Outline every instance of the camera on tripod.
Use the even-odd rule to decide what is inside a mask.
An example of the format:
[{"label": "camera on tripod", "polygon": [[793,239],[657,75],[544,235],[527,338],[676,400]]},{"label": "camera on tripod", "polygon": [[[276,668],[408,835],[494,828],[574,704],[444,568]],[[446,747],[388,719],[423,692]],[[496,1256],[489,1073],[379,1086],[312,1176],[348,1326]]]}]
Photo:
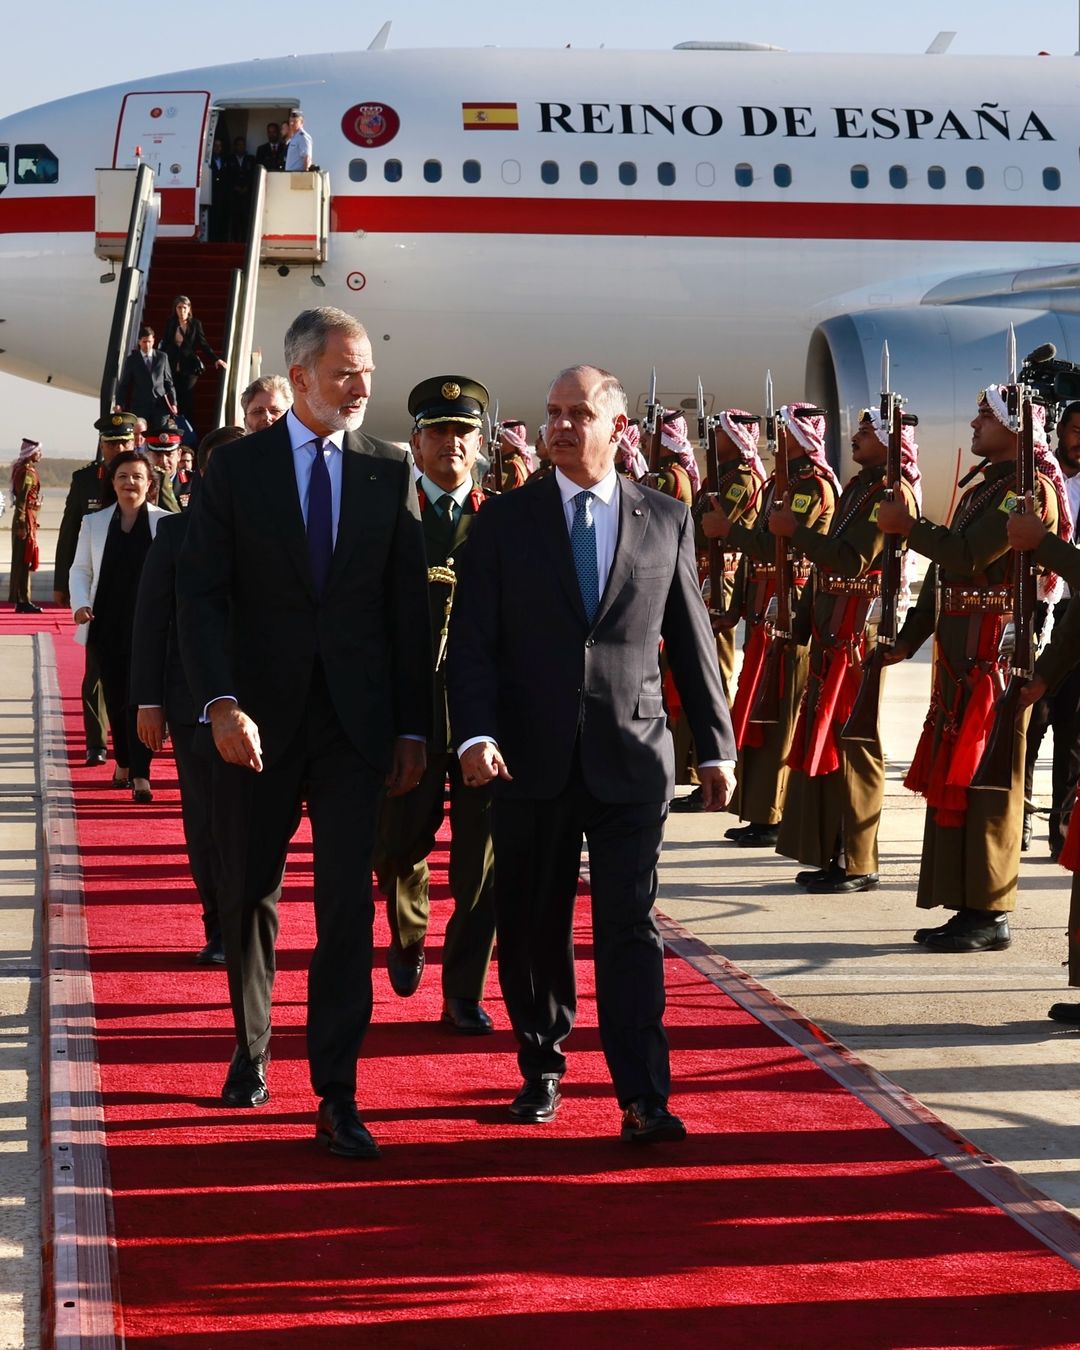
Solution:
[{"label": "camera on tripod", "polygon": [[1045,343],[1026,356],[1018,377],[1020,382],[1031,388],[1035,396],[1046,408],[1046,430],[1049,435],[1056,425],[1062,406],[1080,398],[1080,364],[1056,359],[1057,349],[1053,343]]}]

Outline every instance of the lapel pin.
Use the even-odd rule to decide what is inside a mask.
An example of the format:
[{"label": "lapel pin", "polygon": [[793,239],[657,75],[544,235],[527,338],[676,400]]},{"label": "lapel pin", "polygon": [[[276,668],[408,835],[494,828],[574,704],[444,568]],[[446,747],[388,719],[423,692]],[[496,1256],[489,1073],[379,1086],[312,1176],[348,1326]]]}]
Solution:
[{"label": "lapel pin", "polygon": [[634,508],[632,514],[637,517],[641,517],[643,515],[643,511],[639,508]]},{"label": "lapel pin", "polygon": [[372,474],[371,476],[370,474],[370,481],[377,481],[377,476],[376,474]]}]

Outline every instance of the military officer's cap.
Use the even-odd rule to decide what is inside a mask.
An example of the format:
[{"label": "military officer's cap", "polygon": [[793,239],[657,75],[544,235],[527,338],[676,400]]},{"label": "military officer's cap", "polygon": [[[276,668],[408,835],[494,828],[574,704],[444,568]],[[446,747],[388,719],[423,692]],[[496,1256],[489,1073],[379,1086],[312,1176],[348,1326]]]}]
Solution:
[{"label": "military officer's cap", "polygon": [[94,424],[95,429],[99,432],[101,439],[107,441],[134,439],[137,418],[135,414],[124,411],[116,411],[99,418]]},{"label": "military officer's cap", "polygon": [[483,418],[490,400],[488,390],[479,382],[463,376],[439,376],[424,380],[411,391],[408,401],[408,408],[417,429],[452,422],[463,423],[476,428],[483,426]]},{"label": "military officer's cap", "polygon": [[163,451],[171,450],[180,444],[183,436],[173,418],[167,418],[156,433],[145,437],[145,443],[150,448]]}]

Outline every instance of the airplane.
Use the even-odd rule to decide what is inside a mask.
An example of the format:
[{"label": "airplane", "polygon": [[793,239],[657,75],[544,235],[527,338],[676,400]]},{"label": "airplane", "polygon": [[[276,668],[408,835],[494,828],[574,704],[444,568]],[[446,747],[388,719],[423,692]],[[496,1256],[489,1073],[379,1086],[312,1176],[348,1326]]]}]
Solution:
[{"label": "airplane", "polygon": [[[709,410],[734,405],[760,412],[767,366],[781,402],[805,397],[829,409],[832,459],[843,472],[859,410],[877,402],[882,342],[889,341],[894,383],[918,417],[928,515],[945,516],[979,388],[1005,378],[1005,332],[1013,323],[1020,355],[1052,342],[1061,361],[1080,361],[1080,168],[1074,135],[1080,80],[1076,58],[795,54],[741,44],[688,42],[666,51],[566,50],[389,50],[384,27],[370,49],[200,68],[62,98],[0,120],[0,371],[95,394],[114,303],[108,281],[125,234],[135,166],[150,164],[160,210],[147,287],[163,323],[171,291],[215,253],[205,236],[213,136],[261,143],[266,123],[302,107],[320,172],[266,175],[274,223],[259,226],[252,369],[280,370],[282,333],[301,308],[332,302],[358,315],[371,335],[377,372],[365,429],[393,440],[408,435],[407,391],[429,373],[460,372],[484,380],[505,411],[539,425],[547,381],[562,367],[584,360],[616,371],[641,415],[653,365],[663,405],[693,411],[700,374]],[[224,278],[211,274],[203,290],[223,307]]]}]

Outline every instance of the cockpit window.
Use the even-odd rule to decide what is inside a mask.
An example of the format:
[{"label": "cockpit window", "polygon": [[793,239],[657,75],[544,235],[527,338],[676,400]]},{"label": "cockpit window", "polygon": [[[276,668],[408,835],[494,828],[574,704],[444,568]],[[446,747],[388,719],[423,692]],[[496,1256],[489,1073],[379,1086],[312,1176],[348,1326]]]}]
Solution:
[{"label": "cockpit window", "polygon": [[45,144],[29,144],[15,146],[15,169],[14,180],[17,185],[28,184],[55,184],[59,177],[58,159]]},{"label": "cockpit window", "polygon": [[0,192],[4,191],[8,185],[9,179],[9,147],[6,145],[0,145]]}]

